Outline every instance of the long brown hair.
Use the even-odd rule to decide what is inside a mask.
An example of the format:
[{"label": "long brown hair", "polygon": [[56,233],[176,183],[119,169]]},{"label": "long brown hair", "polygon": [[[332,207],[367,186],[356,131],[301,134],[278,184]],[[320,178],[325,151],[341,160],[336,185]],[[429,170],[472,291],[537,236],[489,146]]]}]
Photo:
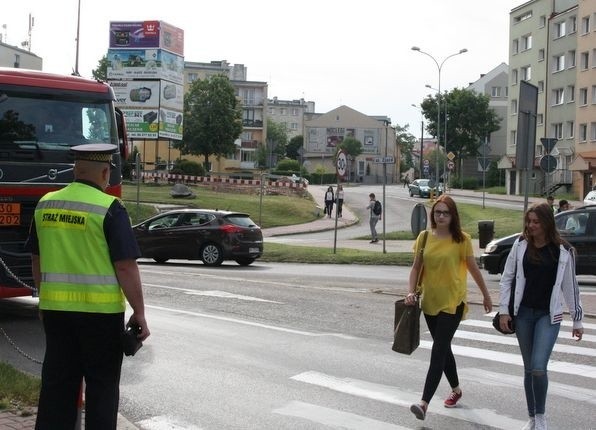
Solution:
[{"label": "long brown hair", "polygon": [[435,208],[438,203],[444,203],[447,207],[449,211],[450,215],[450,220],[449,229],[453,239],[455,242],[460,243],[464,241],[464,236],[461,227],[460,219],[457,207],[454,201],[450,196],[443,194],[437,198],[431,209],[430,219],[431,221],[431,226],[434,230],[436,227],[436,222],[434,216]]},{"label": "long brown hair", "polygon": [[551,243],[557,246],[562,244],[568,248],[572,247],[563,239],[562,239],[556,226],[552,207],[547,203],[536,203],[531,206],[524,215],[524,224],[523,237],[528,243],[528,249],[530,257],[535,261],[539,260],[539,254],[535,242],[534,237],[530,235],[528,227],[529,221],[529,214],[534,213],[542,227],[547,244]]}]

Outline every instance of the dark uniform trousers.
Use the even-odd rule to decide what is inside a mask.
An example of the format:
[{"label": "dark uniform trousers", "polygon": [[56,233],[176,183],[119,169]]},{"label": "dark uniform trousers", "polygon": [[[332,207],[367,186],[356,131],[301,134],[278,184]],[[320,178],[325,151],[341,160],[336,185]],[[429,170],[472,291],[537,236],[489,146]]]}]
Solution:
[{"label": "dark uniform trousers", "polygon": [[123,356],[121,336],[124,328],[124,313],[108,314],[56,311],[44,310],[42,314],[46,340],[46,350],[42,370],[42,384],[37,415],[36,430],[74,430],[77,414],[77,405],[82,379],[85,378],[85,430],[116,430],[119,400],[119,388],[120,374]]}]

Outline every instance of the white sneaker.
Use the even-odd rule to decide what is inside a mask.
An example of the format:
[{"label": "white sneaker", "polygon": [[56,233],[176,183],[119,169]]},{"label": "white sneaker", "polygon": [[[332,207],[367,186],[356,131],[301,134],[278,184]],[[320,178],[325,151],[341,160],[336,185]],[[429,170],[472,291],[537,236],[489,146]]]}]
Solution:
[{"label": "white sneaker", "polygon": [[536,414],[535,417],[535,430],[547,430],[547,425],[546,418],[544,414]]},{"label": "white sneaker", "polygon": [[528,422],[526,423],[522,429],[523,430],[535,430],[535,417],[530,417]]}]

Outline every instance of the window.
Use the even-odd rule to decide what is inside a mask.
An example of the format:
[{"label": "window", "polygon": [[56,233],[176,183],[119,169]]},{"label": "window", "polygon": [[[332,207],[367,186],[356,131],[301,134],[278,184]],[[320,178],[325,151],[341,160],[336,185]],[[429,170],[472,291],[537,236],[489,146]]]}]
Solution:
[{"label": "window", "polygon": [[592,52],[592,68],[596,68],[596,49],[593,49]]},{"label": "window", "polygon": [[590,139],[591,141],[595,141],[596,139],[596,122],[591,122],[590,127]]},{"label": "window", "polygon": [[15,57],[14,68],[20,68],[20,56],[19,54],[15,54]]},{"label": "window", "polygon": [[555,38],[559,38],[565,36],[566,32],[566,25],[565,21],[560,21],[562,22],[555,23],[554,26],[554,36]]},{"label": "window", "polygon": [[522,80],[526,80],[527,81],[531,80],[531,66],[526,66],[521,69]]},{"label": "window", "polygon": [[567,121],[566,126],[566,138],[571,139],[574,137],[574,121]]},{"label": "window", "polygon": [[291,113],[292,116],[298,116],[298,109],[296,108],[292,108]]},{"label": "window", "polygon": [[293,130],[298,130],[298,123],[291,123],[290,127],[292,131]]},{"label": "window", "polygon": [[540,80],[542,81],[538,81],[538,92],[543,92],[544,90],[544,81]]},{"label": "window", "polygon": [[569,18],[569,24],[568,26],[569,30],[569,34],[574,33],[577,31],[577,17],[575,16],[573,16]]},{"label": "window", "polygon": [[579,102],[580,106],[584,106],[588,104],[588,89],[586,88],[580,88],[579,93]]},{"label": "window", "polygon": [[501,97],[501,87],[492,87],[491,90],[491,97]]},{"label": "window", "polygon": [[516,130],[512,130],[510,134],[510,139],[509,144],[513,146],[517,145],[516,144],[516,140],[517,134]]},{"label": "window", "polygon": [[541,48],[538,52],[538,61],[544,61],[545,55],[545,50]]},{"label": "window", "polygon": [[287,115],[287,109],[285,108],[281,108],[280,111],[280,115]]},{"label": "window", "polygon": [[522,36],[521,43],[522,41],[522,51],[528,50],[532,48],[532,37],[529,33],[528,35]]},{"label": "window", "polygon": [[567,88],[567,94],[568,100],[566,100],[570,103],[575,101],[575,86],[573,85],[568,85]]},{"label": "window", "polygon": [[582,34],[585,34],[589,33],[590,29],[590,17],[588,16],[582,18],[581,26],[581,30]]},{"label": "window", "polygon": [[511,114],[513,115],[517,114],[517,100],[512,100],[511,103]]},{"label": "window", "polygon": [[552,134],[555,138],[560,139],[562,139],[563,135],[563,124],[561,123],[554,123],[552,126]]},{"label": "window", "polygon": [[274,109],[276,108],[270,107],[269,110],[269,114],[271,115],[275,115],[276,110]]},{"label": "window", "polygon": [[541,112],[540,114],[537,114],[537,125],[541,125],[543,124],[543,120],[544,116]]},{"label": "window", "polygon": [[198,74],[196,73],[188,73],[187,78],[188,82],[191,83],[197,80],[198,78]]},{"label": "window", "polygon": [[565,67],[565,56],[562,54],[553,57],[553,72],[555,72],[562,71]]},{"label": "window", "polygon": [[546,15],[545,17],[544,15],[539,17],[539,28],[543,28],[546,24]]},{"label": "window", "polygon": [[580,64],[581,70],[587,70],[589,66],[589,52],[582,52],[580,55]]},{"label": "window", "polygon": [[591,102],[592,104],[596,104],[596,85],[593,85],[592,88],[592,93]]},{"label": "window", "polygon": [[528,19],[532,17],[532,11],[528,11],[514,18],[514,23],[516,24],[520,22]]},{"label": "window", "polygon": [[554,89],[552,93],[553,98],[552,103],[552,105],[559,105],[563,103],[564,99],[564,90],[561,88],[557,89]]},{"label": "window", "polygon": [[568,68],[572,68],[576,66],[576,51],[574,50],[570,50],[569,52],[568,50],[567,58]]},{"label": "window", "polygon": [[519,43],[518,39],[514,39],[512,42],[512,54],[516,55],[519,51]]},{"label": "window", "polygon": [[512,71],[512,85],[516,85],[518,82],[518,71],[519,70],[515,69],[513,70]]},{"label": "window", "polygon": [[587,124],[584,123],[579,125],[579,141],[584,142],[588,141],[587,140]]}]

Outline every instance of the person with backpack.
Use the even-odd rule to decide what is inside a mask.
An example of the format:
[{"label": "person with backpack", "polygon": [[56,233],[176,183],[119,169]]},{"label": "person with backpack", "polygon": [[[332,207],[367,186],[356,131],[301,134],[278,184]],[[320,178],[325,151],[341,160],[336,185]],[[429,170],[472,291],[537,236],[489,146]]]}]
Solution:
[{"label": "person with backpack", "polygon": [[370,200],[368,206],[365,208],[370,210],[370,217],[369,221],[371,233],[371,239],[370,243],[374,243],[378,242],[378,237],[376,227],[377,222],[381,219],[382,215],[382,206],[380,202],[376,200],[374,193],[370,193],[369,196]]}]

